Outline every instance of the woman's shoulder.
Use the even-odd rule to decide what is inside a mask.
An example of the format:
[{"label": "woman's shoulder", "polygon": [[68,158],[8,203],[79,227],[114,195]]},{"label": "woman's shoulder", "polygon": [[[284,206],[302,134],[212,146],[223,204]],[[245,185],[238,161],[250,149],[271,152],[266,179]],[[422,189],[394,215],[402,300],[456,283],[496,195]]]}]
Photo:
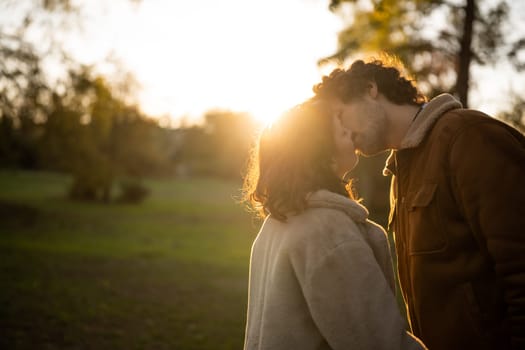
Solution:
[{"label": "woman's shoulder", "polygon": [[327,249],[334,247],[346,241],[357,240],[361,239],[362,231],[367,220],[368,213],[365,208],[353,200],[337,194],[326,191],[322,191],[327,193],[321,193],[317,192],[308,197],[308,208],[299,214],[291,216],[287,219],[286,228],[287,233],[290,244],[297,246],[313,245]]},{"label": "woman's shoulder", "polygon": [[367,209],[360,203],[350,198],[331,192],[322,190],[313,194],[308,198],[309,208],[301,215],[296,218],[305,229],[303,231],[306,236],[318,236],[332,246],[336,246],[346,241],[359,241],[375,248],[384,246],[388,240],[386,232],[382,226],[368,218],[369,214]]}]

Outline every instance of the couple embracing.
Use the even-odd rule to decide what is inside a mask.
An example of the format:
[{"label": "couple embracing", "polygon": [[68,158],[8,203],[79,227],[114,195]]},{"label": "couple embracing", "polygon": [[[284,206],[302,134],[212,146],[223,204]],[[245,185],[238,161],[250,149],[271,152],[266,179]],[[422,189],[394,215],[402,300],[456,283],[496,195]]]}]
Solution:
[{"label": "couple embracing", "polygon": [[[357,60],[347,69],[336,69],[314,87],[314,97],[288,111],[279,119],[264,129],[256,146],[245,182],[246,197],[265,219],[251,251],[245,350],[372,349],[525,349],[525,137],[515,129],[478,111],[466,109],[450,94],[442,94],[428,101],[395,65],[377,60],[366,62]],[[408,326],[401,314],[396,301],[394,271],[385,229],[368,219],[368,210],[355,199],[347,175],[357,163],[357,154],[371,155],[391,149],[384,173],[392,178],[389,226],[394,233],[398,276],[408,316]]]}]

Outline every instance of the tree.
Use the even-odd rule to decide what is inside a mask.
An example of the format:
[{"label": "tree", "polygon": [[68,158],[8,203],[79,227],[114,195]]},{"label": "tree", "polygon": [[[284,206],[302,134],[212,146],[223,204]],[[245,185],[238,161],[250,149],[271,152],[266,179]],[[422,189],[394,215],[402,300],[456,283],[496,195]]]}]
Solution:
[{"label": "tree", "polygon": [[17,36],[0,35],[0,167],[9,167],[56,170],[72,174],[73,182],[70,194],[73,198],[109,201],[115,179],[126,178],[126,189],[136,191],[141,177],[170,173],[174,148],[169,130],[163,130],[157,122],[146,117],[133,102],[133,91],[117,88],[121,86],[132,86],[133,82],[127,74],[120,78],[114,78],[111,84],[104,78],[95,74],[90,67],[69,63],[66,77],[52,86],[48,83],[41,67],[41,59],[34,51],[33,46]]},{"label": "tree", "polygon": [[[57,33],[62,33],[74,25],[81,29],[83,22],[82,6],[70,0],[5,0],[0,2],[0,9],[12,13],[14,18],[22,17],[23,21],[6,21],[0,25],[0,166],[39,168],[64,171],[72,175],[73,183],[70,193],[71,198],[109,201],[116,178],[126,178],[125,191],[134,190],[133,200],[143,196],[145,192],[138,184],[143,176],[170,172],[172,145],[168,130],[162,130],[157,122],[147,118],[134,103],[135,99],[133,88],[137,84],[128,72],[118,69],[111,82],[106,78],[95,75],[94,68],[77,64],[63,49]],[[49,77],[42,68],[43,62],[49,58],[62,67],[63,73],[61,77]],[[35,31],[41,34],[35,39]],[[141,1],[129,0],[136,3]]]},{"label": "tree", "polygon": [[177,164],[188,173],[197,175],[216,176],[240,179],[246,163],[256,130],[256,125],[253,118],[249,114],[222,110],[209,110],[204,117],[204,125],[181,129],[182,145],[177,157]]},{"label": "tree", "polygon": [[512,106],[510,110],[501,112],[498,116],[498,118],[508,123],[512,126],[516,128],[525,134],[525,100],[523,97],[516,95],[512,97],[513,101]]},{"label": "tree", "polygon": [[[43,83],[50,85],[57,85],[55,80],[68,77],[68,70],[78,63],[64,47],[64,35],[73,33],[80,35],[88,29],[85,25],[88,18],[85,7],[87,2],[67,0],[0,0],[0,12],[2,12],[2,21],[0,25],[0,50],[3,58],[8,57],[10,62],[6,63],[0,62],[2,68],[8,67],[13,71],[17,71],[18,78],[11,75],[3,75],[2,80],[11,80],[11,84],[16,83],[16,79],[21,78],[27,81]],[[42,72],[41,66],[51,65],[56,72],[52,74],[62,76],[51,76]],[[108,62],[118,69],[121,62],[115,62],[115,59],[110,57]],[[38,71],[32,72],[23,68],[31,63]],[[139,4],[143,0],[126,0],[131,4]],[[123,71],[117,71],[118,75],[123,75]],[[2,84],[0,87],[4,88],[8,85]],[[99,3],[102,11],[103,2]]]},{"label": "tree", "polygon": [[472,64],[485,65],[493,64],[505,59],[513,65],[516,70],[521,71],[525,68],[525,62],[520,58],[525,48],[525,37],[517,37],[510,32],[511,28],[505,28],[505,23],[509,20],[509,1],[465,0],[456,3],[449,0],[370,0],[366,2],[354,0],[331,0],[329,8],[346,19],[347,27],[339,33],[339,46],[336,53],[321,60],[321,64],[334,60],[342,61],[360,52],[371,52],[384,51],[399,57],[418,81],[421,88],[426,94],[431,96],[444,91],[450,91],[456,94],[464,106],[468,106],[468,94],[470,86],[470,72]]},{"label": "tree", "polygon": [[41,130],[41,123],[45,120],[47,112],[47,103],[51,95],[51,91],[45,80],[38,55],[36,55],[32,46],[17,35],[7,35],[0,33],[0,150],[0,166],[16,166],[21,165],[27,168],[33,168],[37,166],[36,153],[36,143]]},{"label": "tree", "polygon": [[92,73],[86,66],[70,72],[70,80],[64,93],[53,92],[53,101],[47,120],[43,125],[43,136],[40,145],[42,163],[49,168],[61,170],[70,173],[74,179],[69,195],[75,199],[110,201],[113,184],[119,179],[124,181],[124,191],[131,191],[136,194],[124,193],[124,197],[134,201],[146,193],[140,184],[143,177],[165,174],[171,171],[173,147],[169,131],[161,128],[157,121],[147,118],[135,105],[124,102],[121,97],[116,96],[105,79]]}]

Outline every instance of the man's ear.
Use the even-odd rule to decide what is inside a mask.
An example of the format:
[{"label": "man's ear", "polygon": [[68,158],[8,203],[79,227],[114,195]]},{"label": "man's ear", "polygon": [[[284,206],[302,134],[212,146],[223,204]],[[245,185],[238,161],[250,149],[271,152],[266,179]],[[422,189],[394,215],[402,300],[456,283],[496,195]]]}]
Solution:
[{"label": "man's ear", "polygon": [[373,98],[374,100],[378,95],[378,88],[376,83],[372,81],[371,81],[367,83],[368,92],[369,96]]}]

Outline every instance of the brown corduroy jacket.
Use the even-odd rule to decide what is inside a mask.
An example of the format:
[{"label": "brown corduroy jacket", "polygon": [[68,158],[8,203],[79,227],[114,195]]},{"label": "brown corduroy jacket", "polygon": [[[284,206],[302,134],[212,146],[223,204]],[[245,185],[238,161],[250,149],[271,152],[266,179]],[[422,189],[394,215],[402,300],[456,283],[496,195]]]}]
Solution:
[{"label": "brown corduroy jacket", "polygon": [[412,330],[431,350],[476,349],[525,349],[525,137],[515,129],[478,111],[464,109],[451,95],[443,94],[430,101],[423,109],[410,128],[399,150],[393,151],[387,162],[385,173],[392,174],[390,226],[395,233],[399,278]]}]

